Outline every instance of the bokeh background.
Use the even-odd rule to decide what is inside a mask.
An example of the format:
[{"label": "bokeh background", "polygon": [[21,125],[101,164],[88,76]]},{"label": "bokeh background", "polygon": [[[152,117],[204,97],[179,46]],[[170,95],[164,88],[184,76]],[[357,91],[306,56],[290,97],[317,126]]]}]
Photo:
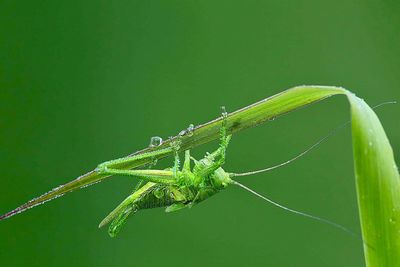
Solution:
[{"label": "bokeh background", "polygon": [[[150,136],[172,137],[191,123],[200,124],[219,116],[221,104],[232,111],[296,85],[307,84],[339,85],[348,88],[373,105],[390,100],[400,100],[400,7],[398,1],[70,1],[0,1],[0,213],[6,212],[27,200],[94,168],[100,162],[129,154],[148,145]],[[97,229],[98,222],[134,188],[134,178],[115,177],[94,186],[73,193],[0,223],[0,266],[322,266],[364,266],[361,240],[328,226],[278,209],[238,188],[230,188],[193,209],[166,215],[161,209],[141,212],[132,217],[116,239],[110,239],[104,229]],[[243,183],[287,206],[330,219],[360,234],[354,182],[350,128],[341,131],[307,156],[284,168],[265,174],[243,178]],[[229,148],[226,169],[235,172],[245,171],[273,165],[292,157],[349,118],[349,107],[344,97],[334,97],[264,125],[235,135]],[[400,138],[399,105],[390,105],[377,110],[399,160]],[[214,142],[194,150],[194,155],[198,157],[218,146]],[[158,165],[165,168],[173,162],[167,158]]]}]

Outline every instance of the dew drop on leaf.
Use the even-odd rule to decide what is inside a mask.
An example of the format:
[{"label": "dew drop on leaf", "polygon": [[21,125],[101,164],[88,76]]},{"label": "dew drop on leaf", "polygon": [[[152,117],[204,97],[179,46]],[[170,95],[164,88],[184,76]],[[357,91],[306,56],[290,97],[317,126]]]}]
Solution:
[{"label": "dew drop on leaf", "polygon": [[155,137],[151,137],[149,147],[156,147],[161,145],[163,141],[163,139],[162,138],[158,136],[153,136]]},{"label": "dew drop on leaf", "polygon": [[187,132],[188,136],[193,136],[194,126],[193,124],[190,124],[187,129]]},{"label": "dew drop on leaf", "polygon": [[190,124],[187,129],[185,129],[181,131],[180,130],[179,136],[183,136],[187,134],[189,137],[193,135],[194,127],[194,125],[192,124]]},{"label": "dew drop on leaf", "polygon": [[223,118],[226,118],[228,116],[228,112],[227,114],[225,106],[221,106],[221,113]]}]

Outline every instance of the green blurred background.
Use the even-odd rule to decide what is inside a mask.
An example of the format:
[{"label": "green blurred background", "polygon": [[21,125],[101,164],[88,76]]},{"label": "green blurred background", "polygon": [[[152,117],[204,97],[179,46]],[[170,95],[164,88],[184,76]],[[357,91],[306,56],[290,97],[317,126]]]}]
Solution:
[{"label": "green blurred background", "polygon": [[[307,84],[341,85],[353,91],[372,105],[389,100],[400,100],[400,7],[397,1],[169,1],[0,1],[0,213],[6,212],[20,204],[95,167],[100,162],[125,155],[147,146],[151,136],[171,137],[191,123],[200,124],[219,116],[221,104],[232,111],[296,85]],[[133,178],[115,177],[89,188],[71,194],[0,223],[0,266],[286,266],[363,266],[363,254],[360,240],[329,226],[282,211],[238,188],[230,188],[193,209],[165,215],[162,209],[141,212],[130,219],[118,238],[110,239],[104,229],[97,229],[98,222],[134,188]],[[243,178],[243,183],[288,206],[332,220],[360,233],[354,183],[350,131],[348,127],[306,156],[287,167],[265,174]],[[272,165],[288,159],[349,118],[349,107],[344,97],[334,97],[264,125],[235,135],[229,148],[226,169],[235,172],[251,170]],[[399,160],[400,137],[399,104],[377,109]],[[216,142],[197,149],[192,153],[198,157],[215,148]],[[158,165],[163,168],[173,162],[167,158]]]}]

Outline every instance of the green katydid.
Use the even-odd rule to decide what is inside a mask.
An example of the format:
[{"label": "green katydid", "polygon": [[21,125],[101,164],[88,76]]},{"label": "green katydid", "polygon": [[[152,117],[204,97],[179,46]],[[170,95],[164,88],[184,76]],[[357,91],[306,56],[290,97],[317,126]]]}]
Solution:
[{"label": "green katydid", "polygon": [[[197,160],[190,156],[190,151],[186,149],[182,170],[179,169],[180,162],[178,153],[179,147],[179,140],[172,143],[170,147],[150,152],[125,157],[105,162],[99,165],[94,171],[99,176],[121,175],[138,177],[139,181],[133,193],[129,196],[108,215],[99,225],[99,228],[111,222],[108,233],[113,237],[117,235],[128,216],[135,213],[141,209],[146,209],[160,207],[166,207],[165,212],[172,212],[198,204],[231,185],[236,185],[248,191],[274,205],[287,211],[326,223],[345,231],[353,235],[351,231],[340,225],[325,219],[288,208],[265,197],[231,178],[238,176],[245,176],[268,171],[285,165],[302,156],[317,146],[336,131],[332,132],[292,159],[272,167],[256,171],[241,173],[228,173],[222,167],[225,161],[225,153],[232,135],[227,135],[225,124],[227,113],[223,111],[223,118],[220,130],[220,144],[217,150],[206,155],[203,159]],[[175,156],[174,166],[165,170],[139,169],[130,170],[120,169],[116,166],[164,155],[173,152]],[[38,198],[32,200],[12,211],[0,216],[0,220],[8,218],[14,215],[59,196],[76,188],[80,188],[79,178],[67,184],[56,188]],[[186,134],[194,128],[191,126],[181,134]],[[193,160],[194,167],[190,168]],[[342,128],[346,123],[337,129]]]},{"label": "green katydid", "polygon": [[[352,234],[354,234],[344,227],[331,221],[288,208],[265,197],[231,178],[237,176],[245,176],[267,171],[287,164],[300,157],[318,145],[328,137],[323,138],[308,149],[292,159],[278,165],[257,171],[242,173],[231,173],[227,172],[221,167],[225,161],[225,155],[231,136],[226,134],[226,129],[223,124],[220,130],[220,145],[218,149],[212,153],[208,153],[203,159],[197,160],[190,156],[190,151],[186,149],[183,167],[179,171],[179,156],[177,152],[179,148],[179,143],[173,144],[170,149],[175,149],[174,167],[164,170],[121,170],[107,167],[137,159],[134,157],[129,157],[117,159],[100,164],[96,170],[101,174],[135,176],[141,179],[136,187],[136,190],[111,212],[99,225],[99,228],[111,222],[109,229],[109,233],[112,237],[116,236],[125,222],[129,215],[135,213],[141,209],[146,209],[160,207],[166,207],[165,211],[170,212],[177,211],[197,204],[205,200],[224,189],[230,185],[237,185],[274,205],[278,207],[294,213],[327,223]],[[149,153],[147,157],[153,157],[160,153],[166,152],[161,150],[157,152]],[[191,169],[191,161],[195,163]],[[142,186],[142,181],[148,182]]]}]

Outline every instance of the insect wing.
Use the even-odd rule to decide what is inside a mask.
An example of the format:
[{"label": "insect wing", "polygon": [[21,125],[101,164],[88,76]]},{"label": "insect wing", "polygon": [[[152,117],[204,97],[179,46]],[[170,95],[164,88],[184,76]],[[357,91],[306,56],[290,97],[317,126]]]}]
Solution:
[{"label": "insect wing", "polygon": [[[126,221],[127,216],[131,213],[134,208],[133,207],[133,202],[139,198],[146,192],[154,186],[158,184],[155,183],[149,182],[147,183],[132,194],[130,195],[123,201],[112,211],[103,219],[99,225],[99,229],[100,228],[109,223],[118,216],[122,215],[129,212],[125,219]],[[121,219],[125,218],[122,216]]]},{"label": "insect wing", "polygon": [[111,223],[109,227],[108,232],[111,237],[115,237],[120,231],[122,227],[125,223],[127,219],[132,212],[134,213],[138,210],[133,206],[132,205],[128,207],[127,207],[121,212],[119,214]]}]

